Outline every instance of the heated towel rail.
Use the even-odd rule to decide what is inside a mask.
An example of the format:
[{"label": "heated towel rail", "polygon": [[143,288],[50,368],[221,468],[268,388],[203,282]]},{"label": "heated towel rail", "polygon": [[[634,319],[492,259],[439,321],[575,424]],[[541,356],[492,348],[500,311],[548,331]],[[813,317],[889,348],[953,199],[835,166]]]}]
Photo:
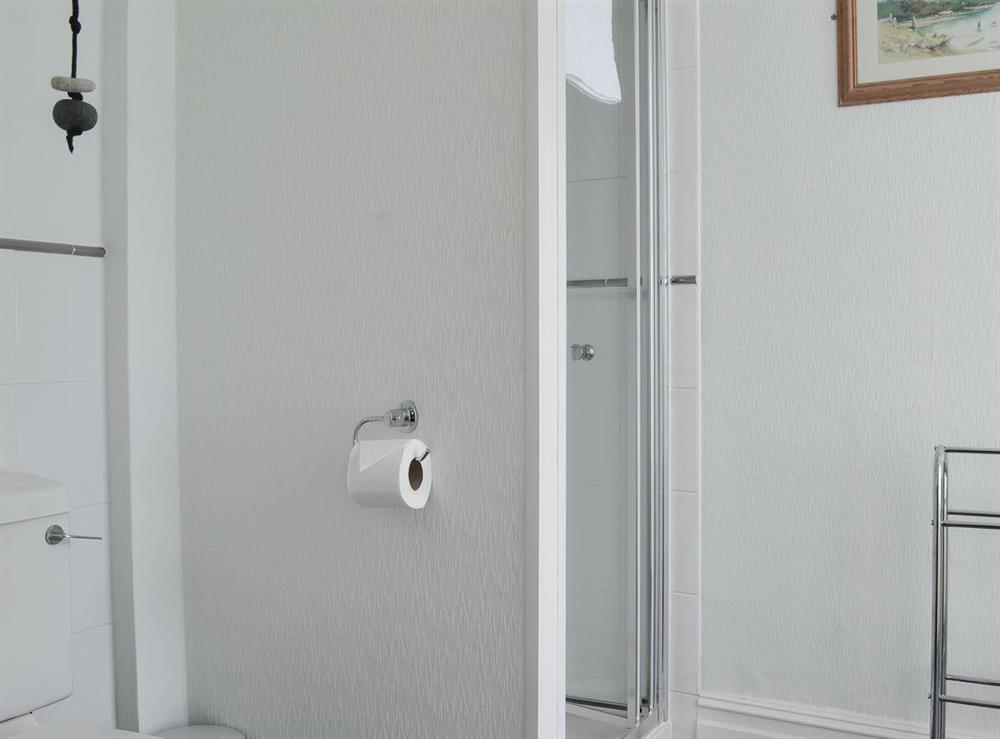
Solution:
[{"label": "heated towel rail", "polygon": [[948,498],[948,455],[989,455],[1000,456],[1000,449],[982,449],[938,446],[935,451],[935,494],[936,514],[933,522],[934,532],[934,607],[932,649],[930,739],[946,739],[946,705],[956,704],[1000,710],[1000,693],[995,700],[985,700],[948,694],[949,683],[967,684],[1000,688],[1000,675],[993,677],[968,676],[949,673],[947,663],[948,627],[948,546],[951,529],[1000,531],[1000,510],[986,511],[950,509]]}]

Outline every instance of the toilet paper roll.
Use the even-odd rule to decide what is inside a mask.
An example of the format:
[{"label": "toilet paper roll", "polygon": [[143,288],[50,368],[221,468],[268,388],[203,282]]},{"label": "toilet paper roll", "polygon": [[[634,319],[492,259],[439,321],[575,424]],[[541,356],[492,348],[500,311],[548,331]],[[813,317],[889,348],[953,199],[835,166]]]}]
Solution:
[{"label": "toilet paper roll", "polygon": [[368,507],[405,507],[419,510],[425,506],[430,493],[432,481],[431,455],[424,456],[428,449],[420,439],[393,439],[386,440],[360,441],[352,447],[348,471],[348,491],[358,504]]}]

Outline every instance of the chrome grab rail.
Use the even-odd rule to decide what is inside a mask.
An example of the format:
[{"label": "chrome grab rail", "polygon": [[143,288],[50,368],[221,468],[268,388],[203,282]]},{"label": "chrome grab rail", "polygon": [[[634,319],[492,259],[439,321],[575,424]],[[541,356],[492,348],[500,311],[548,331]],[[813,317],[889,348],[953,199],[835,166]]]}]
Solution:
[{"label": "chrome grab rail", "polygon": [[1000,710],[1000,701],[949,695],[946,688],[950,682],[1000,688],[1000,679],[949,674],[947,670],[948,574],[948,542],[951,529],[1000,530],[1000,523],[966,520],[971,518],[988,519],[1000,519],[1000,511],[950,510],[948,503],[948,472],[947,459],[949,454],[993,455],[1000,456],[1000,449],[981,449],[938,446],[935,451],[935,496],[936,514],[932,524],[934,531],[934,604],[932,646],[930,739],[946,739],[946,704],[953,704]]}]

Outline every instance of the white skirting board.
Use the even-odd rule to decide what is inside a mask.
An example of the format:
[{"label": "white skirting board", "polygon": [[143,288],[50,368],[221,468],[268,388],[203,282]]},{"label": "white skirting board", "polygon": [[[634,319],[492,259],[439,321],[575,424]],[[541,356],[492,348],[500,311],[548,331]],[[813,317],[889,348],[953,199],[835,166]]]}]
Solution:
[{"label": "white skirting board", "polygon": [[[718,694],[702,694],[698,700],[697,739],[928,739],[928,724],[879,719],[860,714],[773,701]],[[952,739],[985,739],[972,735],[951,734]]]}]

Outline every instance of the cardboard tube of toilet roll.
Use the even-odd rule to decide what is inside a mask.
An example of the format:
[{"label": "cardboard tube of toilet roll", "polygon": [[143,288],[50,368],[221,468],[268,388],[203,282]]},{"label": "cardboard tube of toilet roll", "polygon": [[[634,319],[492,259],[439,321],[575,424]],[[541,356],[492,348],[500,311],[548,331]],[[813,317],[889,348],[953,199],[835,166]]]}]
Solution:
[{"label": "cardboard tube of toilet roll", "polygon": [[348,490],[355,502],[366,507],[387,507],[421,509],[426,505],[430,493],[432,482],[431,455],[425,456],[426,446],[420,439],[392,439],[384,440],[360,441],[352,448],[348,471]]}]

